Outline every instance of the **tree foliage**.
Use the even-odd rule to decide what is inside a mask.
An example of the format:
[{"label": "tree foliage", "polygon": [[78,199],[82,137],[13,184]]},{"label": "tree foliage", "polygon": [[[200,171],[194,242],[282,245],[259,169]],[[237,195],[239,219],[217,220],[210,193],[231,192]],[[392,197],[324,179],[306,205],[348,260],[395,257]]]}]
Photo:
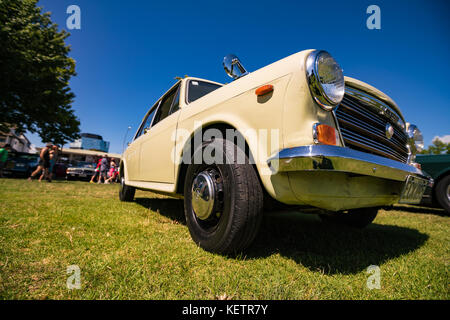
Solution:
[{"label": "tree foliage", "polygon": [[50,141],[60,144],[78,138],[80,124],[71,106],[74,96],[69,87],[69,80],[75,73],[75,61],[69,57],[70,47],[65,44],[65,39],[70,35],[63,30],[58,32],[58,26],[51,21],[49,13],[42,13],[41,8],[37,8],[37,0],[0,0],[0,131],[9,131],[9,127],[14,126],[18,132],[30,131],[38,133],[44,142]]},{"label": "tree foliage", "polygon": [[433,144],[431,145],[426,149],[419,153],[424,154],[450,154],[450,143],[445,143],[437,138],[433,140]]}]

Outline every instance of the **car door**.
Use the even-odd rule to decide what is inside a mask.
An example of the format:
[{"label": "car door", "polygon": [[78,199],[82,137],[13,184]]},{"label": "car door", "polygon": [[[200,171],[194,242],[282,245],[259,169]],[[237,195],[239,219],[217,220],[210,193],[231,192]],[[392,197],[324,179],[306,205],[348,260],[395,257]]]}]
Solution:
[{"label": "car door", "polygon": [[169,183],[174,183],[174,171],[175,167],[172,154],[174,153],[176,129],[179,115],[180,83],[178,83],[162,98],[159,106],[152,123],[150,130],[142,136],[140,147],[140,169],[139,180],[150,182]]},{"label": "car door", "polygon": [[140,127],[134,138],[133,142],[128,146],[126,154],[127,168],[127,174],[129,180],[139,180],[140,168],[140,148],[143,136],[149,131],[154,117],[158,108],[160,101],[158,101],[149,111],[142,122]]}]

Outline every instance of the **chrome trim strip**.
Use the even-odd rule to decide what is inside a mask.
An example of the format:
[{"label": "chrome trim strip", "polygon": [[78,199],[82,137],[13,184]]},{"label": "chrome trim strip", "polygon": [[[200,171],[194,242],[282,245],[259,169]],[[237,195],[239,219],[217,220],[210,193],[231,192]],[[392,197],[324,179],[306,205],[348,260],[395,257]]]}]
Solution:
[{"label": "chrome trim strip", "polygon": [[378,141],[382,143],[386,144],[391,148],[398,151],[403,154],[403,153],[407,152],[406,142],[402,142],[399,136],[394,136],[390,139],[387,139],[386,132],[384,132],[380,129],[375,127],[371,127],[364,123],[359,123],[356,119],[346,115],[340,113],[339,120],[348,131],[353,132],[358,132],[368,139]]},{"label": "chrome trim strip", "polygon": [[318,135],[317,128],[319,124],[320,126],[320,123],[314,123],[312,129],[313,139],[314,143],[318,144],[320,143],[318,139]]},{"label": "chrome trim strip", "polygon": [[[405,163],[409,163],[408,158],[409,153],[408,146],[408,140],[405,125],[401,114],[376,97],[347,85],[345,95],[343,100],[335,111],[336,118],[340,126],[340,133],[346,145],[350,148],[360,151],[366,150],[371,153]],[[386,138],[386,129],[390,124],[393,128],[393,135],[391,139]]]},{"label": "chrome trim strip", "polygon": [[335,125],[337,130],[339,134],[339,137],[342,147],[344,147],[346,146],[345,143],[341,130],[338,119],[336,114],[336,110],[332,110],[332,114]]},{"label": "chrome trim strip", "polygon": [[400,115],[392,108],[385,103],[378,99],[360,90],[353,88],[349,86],[346,86],[345,93],[354,98],[360,101],[371,108],[376,113],[384,117],[385,119],[394,123],[405,131],[406,127],[405,128],[405,123],[402,119]]},{"label": "chrome trim strip", "polygon": [[306,171],[339,172],[363,175],[398,181],[405,181],[409,175],[417,176],[422,178],[429,179],[429,177],[416,167],[397,161],[347,148],[328,145],[309,145],[298,147],[285,149],[281,150],[278,154],[268,160],[269,166],[274,173],[281,172],[297,172]]},{"label": "chrome trim strip", "polygon": [[380,155],[381,153],[384,157],[391,158],[396,158],[392,160],[394,160],[406,162],[407,156],[400,153],[394,149],[376,140],[371,139],[362,135],[352,132],[347,129],[342,129],[343,131],[342,133],[347,142],[347,146],[354,145],[358,145],[358,147],[374,152]]}]

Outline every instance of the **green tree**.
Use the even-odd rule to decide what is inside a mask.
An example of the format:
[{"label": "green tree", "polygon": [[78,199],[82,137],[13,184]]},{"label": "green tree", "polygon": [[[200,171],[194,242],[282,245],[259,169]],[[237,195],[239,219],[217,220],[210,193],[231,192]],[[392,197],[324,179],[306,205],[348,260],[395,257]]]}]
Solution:
[{"label": "green tree", "polygon": [[433,144],[428,147],[428,148],[423,150],[420,154],[441,154],[445,153],[446,154],[450,154],[450,143],[445,143],[437,138],[432,141]]},{"label": "green tree", "polygon": [[51,21],[49,13],[42,13],[41,8],[37,8],[37,0],[0,0],[0,131],[8,131],[12,125],[20,132],[30,131],[38,133],[44,142],[49,141],[61,144],[79,137],[79,122],[71,106],[74,96],[69,87],[69,80],[75,73],[75,61],[69,57],[70,47],[65,44],[65,39],[70,35],[66,31],[58,31],[58,26]]}]

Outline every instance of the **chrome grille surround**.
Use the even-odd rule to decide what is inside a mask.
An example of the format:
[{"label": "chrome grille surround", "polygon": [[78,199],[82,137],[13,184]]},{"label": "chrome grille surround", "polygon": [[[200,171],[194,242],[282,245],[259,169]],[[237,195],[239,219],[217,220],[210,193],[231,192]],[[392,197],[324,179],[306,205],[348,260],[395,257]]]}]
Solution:
[{"label": "chrome grille surround", "polygon": [[[372,154],[378,155],[404,163],[408,163],[410,155],[408,144],[408,137],[405,130],[405,123],[395,110],[382,101],[364,92],[347,85],[345,94],[343,100],[336,110],[335,114],[343,141],[346,147]],[[393,127],[393,134],[390,139],[387,131],[389,127]]]}]

